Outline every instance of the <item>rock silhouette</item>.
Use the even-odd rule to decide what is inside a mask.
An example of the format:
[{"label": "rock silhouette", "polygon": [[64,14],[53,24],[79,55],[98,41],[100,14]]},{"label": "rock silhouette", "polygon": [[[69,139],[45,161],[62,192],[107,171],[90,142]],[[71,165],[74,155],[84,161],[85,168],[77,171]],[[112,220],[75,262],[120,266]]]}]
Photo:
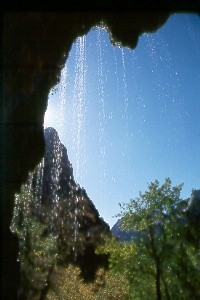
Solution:
[{"label": "rock silhouette", "polygon": [[[42,161],[29,176],[24,189],[22,188],[18,211],[14,221],[14,231],[18,232],[25,229],[27,233],[31,230],[24,219],[31,219],[44,229],[40,239],[53,235],[56,246],[55,254],[58,256],[57,263],[63,266],[67,266],[70,262],[81,267],[81,274],[86,281],[94,279],[96,270],[101,266],[107,268],[108,264],[108,255],[95,254],[96,247],[103,242],[103,237],[111,235],[109,226],[99,215],[98,211],[84,189],[77,184],[74,179],[72,166],[68,158],[66,147],[60,141],[57,131],[53,128],[49,127],[44,130],[46,146],[45,154]],[[33,244],[29,235],[25,233],[24,244]],[[27,252],[26,256],[30,255]]]}]

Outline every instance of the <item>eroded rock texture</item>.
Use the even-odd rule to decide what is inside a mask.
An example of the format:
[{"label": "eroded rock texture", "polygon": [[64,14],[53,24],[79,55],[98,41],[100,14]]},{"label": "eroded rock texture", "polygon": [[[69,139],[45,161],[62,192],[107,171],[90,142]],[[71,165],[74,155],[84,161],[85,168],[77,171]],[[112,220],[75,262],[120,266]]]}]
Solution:
[{"label": "eroded rock texture", "polygon": [[[140,34],[155,31],[164,24],[171,13],[178,12],[190,11],[199,13],[198,1],[187,0],[183,1],[176,0],[170,1],[145,1],[115,1],[113,5],[108,1],[104,5],[99,4],[99,10],[86,12],[80,10],[56,13],[52,12],[45,13],[37,12],[5,12],[3,20],[3,95],[4,99],[3,140],[4,144],[3,153],[3,178],[4,196],[2,209],[3,229],[3,289],[4,299],[14,300],[18,284],[19,268],[16,263],[17,241],[11,234],[9,228],[12,216],[14,193],[19,191],[21,184],[26,180],[28,172],[34,168],[43,156],[45,149],[43,130],[43,119],[47,104],[47,98],[49,91],[59,80],[61,69],[67,58],[72,44],[77,37],[87,33],[91,28],[104,22],[109,28],[112,39],[116,43],[133,48],[137,45],[137,41]],[[103,10],[107,8],[111,9],[114,4],[115,12]],[[47,6],[52,5],[51,0]],[[79,8],[75,2],[74,7]],[[74,5],[68,5],[71,9]]]}]

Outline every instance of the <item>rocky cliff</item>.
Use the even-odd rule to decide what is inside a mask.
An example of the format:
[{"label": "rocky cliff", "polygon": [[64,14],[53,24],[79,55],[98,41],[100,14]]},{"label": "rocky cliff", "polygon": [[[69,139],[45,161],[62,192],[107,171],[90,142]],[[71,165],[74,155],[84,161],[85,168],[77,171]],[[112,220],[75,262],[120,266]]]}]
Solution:
[{"label": "rocky cliff", "polygon": [[[69,207],[74,207],[74,210],[78,211],[82,208],[82,216],[77,215],[78,218],[82,217],[82,221],[80,222],[79,227],[87,225],[88,230],[95,231],[91,226],[98,226],[100,232],[109,232],[110,230],[108,224],[104,222],[102,218],[100,218],[99,213],[95,206],[91,200],[88,196],[84,188],[81,188],[79,184],[75,182],[73,174],[73,169],[68,157],[66,148],[60,141],[57,131],[53,128],[50,127],[45,129],[44,133],[45,137],[46,149],[44,157],[43,165],[42,180],[42,190],[41,201],[43,205],[52,209],[60,204],[63,200],[67,203]],[[35,181],[37,172],[36,171],[34,178]]]},{"label": "rocky cliff", "polygon": [[[57,131],[53,128],[46,128],[44,132],[46,147],[45,154],[43,159],[29,176],[26,183],[22,186],[20,194],[16,198],[16,212],[13,219],[13,232],[17,233],[20,242],[21,262],[22,266],[23,276],[28,282],[32,281],[27,273],[28,266],[37,264],[34,257],[34,242],[35,236],[34,229],[36,225],[40,233],[37,238],[41,240],[40,248],[44,237],[48,238],[54,249],[54,256],[58,258],[56,263],[66,266],[70,263],[80,266],[83,276],[86,281],[94,278],[95,272],[100,266],[104,267],[108,266],[108,255],[97,255],[95,252],[96,247],[103,242],[103,236],[110,236],[110,228],[99,215],[98,211],[93,203],[86,193],[85,189],[75,182],[73,174],[73,169],[68,157],[66,148],[60,141]],[[22,290],[26,289],[23,278],[22,286]],[[29,249],[27,253],[24,249]]]}]

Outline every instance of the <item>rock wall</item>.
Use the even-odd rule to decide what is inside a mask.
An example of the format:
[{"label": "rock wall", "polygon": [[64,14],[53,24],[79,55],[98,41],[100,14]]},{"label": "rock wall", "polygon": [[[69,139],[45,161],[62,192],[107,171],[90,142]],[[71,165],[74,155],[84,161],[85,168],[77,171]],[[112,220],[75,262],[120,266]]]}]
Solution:
[{"label": "rock wall", "polygon": [[[59,80],[61,70],[68,56],[72,44],[77,37],[86,34],[91,28],[104,22],[109,28],[112,42],[133,48],[137,45],[138,37],[144,32],[153,32],[162,26],[173,12],[179,12],[190,11],[200,13],[197,1],[186,0],[158,1],[151,0],[147,1],[132,1],[126,0],[121,3],[121,1],[109,2],[97,5],[98,10],[91,11],[94,6],[90,0],[85,7],[83,2],[74,2],[68,7],[77,9],[72,11],[55,13],[56,12],[5,12],[3,16],[3,124],[2,132],[3,140],[3,200],[2,204],[3,236],[3,258],[2,262],[3,272],[3,299],[15,299],[19,275],[19,267],[16,262],[17,242],[10,232],[9,227],[12,216],[14,193],[18,192],[22,183],[26,180],[28,172],[34,168],[42,157],[45,149],[43,130],[43,120],[45,111],[47,107],[47,98],[49,91]],[[54,4],[50,0],[47,5],[52,8]],[[78,10],[79,6],[83,9],[90,8],[89,11]],[[114,8],[114,12],[104,10]]]}]

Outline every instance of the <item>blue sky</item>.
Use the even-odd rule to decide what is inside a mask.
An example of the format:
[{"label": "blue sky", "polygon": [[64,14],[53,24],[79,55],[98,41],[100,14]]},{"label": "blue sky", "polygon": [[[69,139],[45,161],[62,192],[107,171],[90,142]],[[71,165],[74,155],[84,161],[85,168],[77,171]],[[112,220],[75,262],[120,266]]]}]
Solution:
[{"label": "blue sky", "polygon": [[200,43],[200,19],[197,15],[189,14],[172,15],[165,25],[154,34],[145,34],[140,37],[137,47],[133,50],[125,48],[113,47],[110,43],[108,33],[102,29],[91,30],[87,36],[79,38],[73,45],[61,77],[61,81],[49,95],[48,108],[45,116],[44,127],[53,126],[59,133],[61,141],[67,148],[69,159],[73,166],[75,180],[84,188],[106,222],[111,226],[117,221],[113,216],[119,212],[119,202],[128,202],[132,198],[137,197],[140,191],[145,192],[148,184],[156,179],[162,184],[166,177],[171,177],[173,185],[184,183],[182,194],[183,199],[189,197],[193,188],[200,189]]}]

